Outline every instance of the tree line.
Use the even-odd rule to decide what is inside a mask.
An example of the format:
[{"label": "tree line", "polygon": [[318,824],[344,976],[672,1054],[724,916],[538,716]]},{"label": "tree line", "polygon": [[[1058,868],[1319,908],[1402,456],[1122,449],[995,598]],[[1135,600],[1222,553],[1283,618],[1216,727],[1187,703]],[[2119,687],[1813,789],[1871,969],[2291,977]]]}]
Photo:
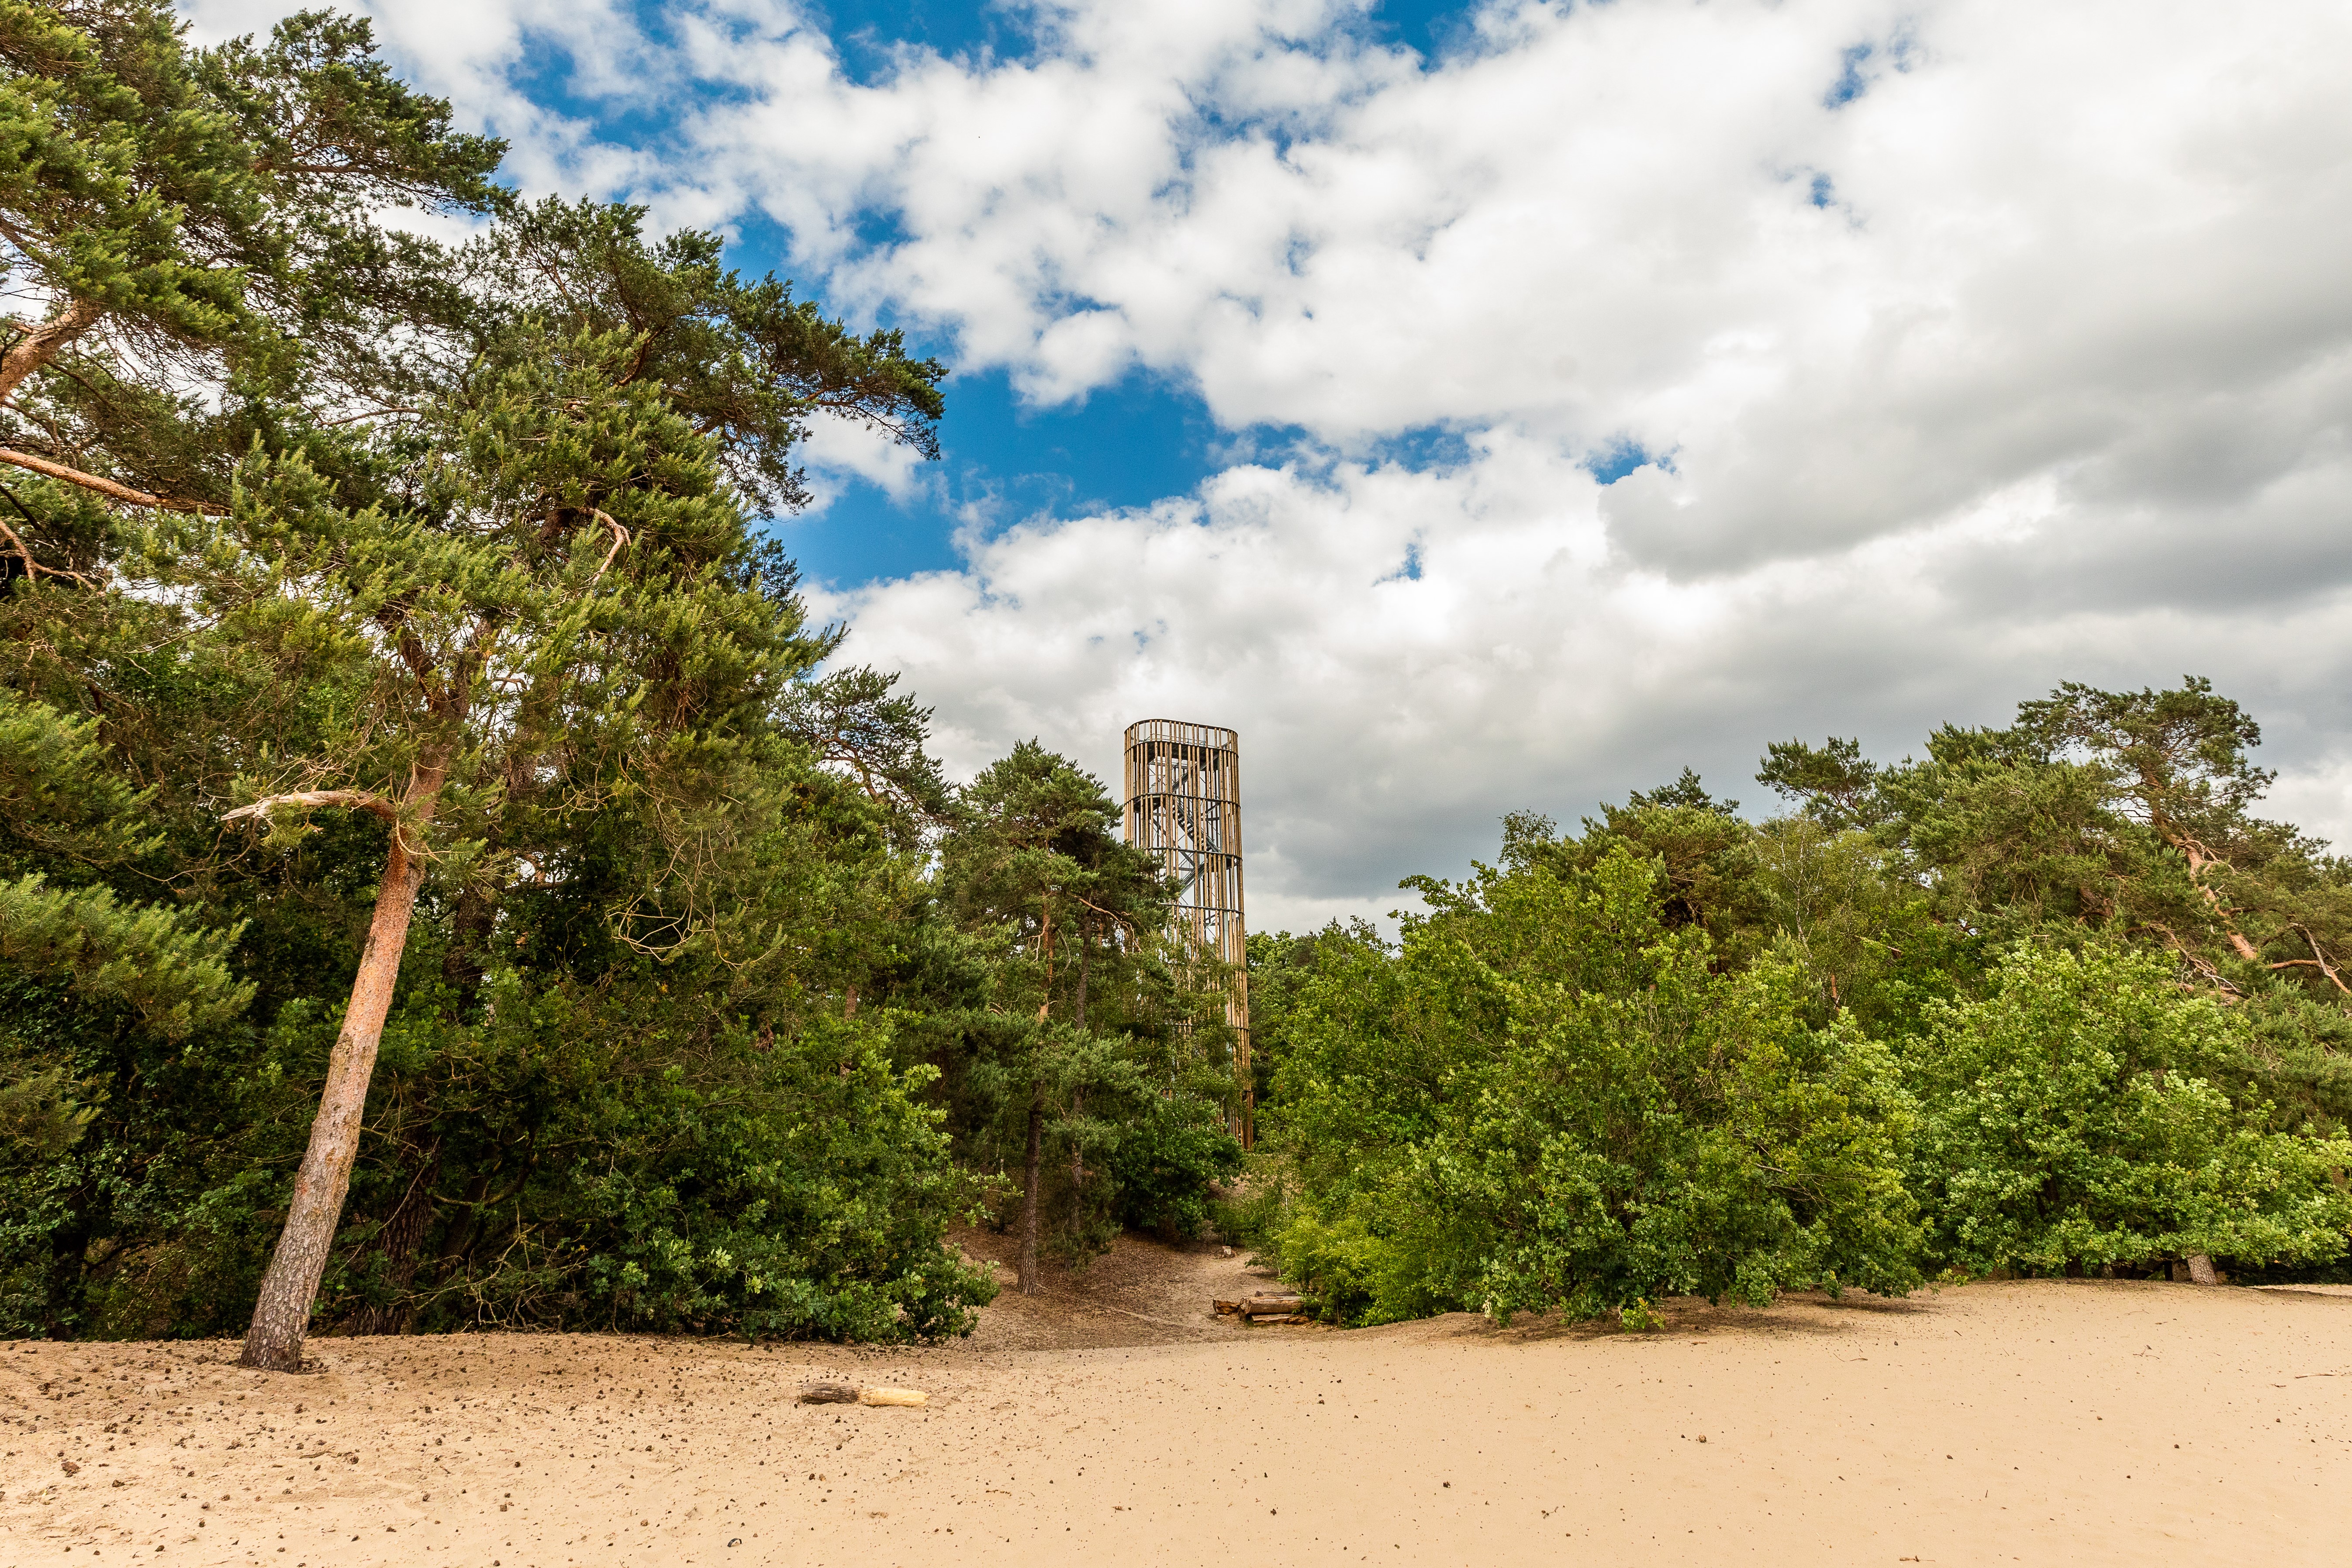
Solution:
[{"label": "tree line", "polygon": [[1361,925],[1251,939],[1259,1147],[1244,1171],[1221,976],[1167,936],[1169,882],[1126,844],[1101,781],[1031,742],[956,785],[927,752],[929,712],[809,617],[768,521],[808,501],[794,449],[815,420],[848,418],[936,456],[945,371],[890,331],[856,332],[780,279],[737,273],[714,234],[652,236],[631,206],[517,197],[496,178],[503,153],[382,66],[364,22],[305,12],[259,39],[194,48],[163,0],[0,1],[0,249],[11,327],[0,354],[0,1335],[243,1335],[251,1365],[296,1366],[306,1335],[515,1325],[912,1341],[966,1331],[997,1284],[950,1241],[961,1222],[1016,1232],[1021,1288],[1131,1227],[1251,1240],[1347,1323],[1459,1308],[1628,1314],[1676,1292],[1759,1301],[1791,1287],[1890,1290],[1982,1273],[2324,1272],[2344,1258],[2352,1113],[2352,871],[2322,846],[2262,816],[2256,724],[2202,680],[2135,694],[2063,686],[2002,729],[1941,729],[1918,759],[1881,766],[1849,741],[1771,746],[1758,775],[1785,804],[1753,821],[1687,773],[1565,831],[1533,814],[1508,818],[1498,858],[1459,884],[1426,879],[1395,942]]},{"label": "tree line", "polygon": [[1412,879],[1423,900],[1391,943],[1367,924],[1251,939],[1262,1131],[1251,1196],[1232,1215],[1337,1322],[1375,1322],[1450,1310],[1620,1314],[1637,1324],[1668,1294],[1760,1303],[1790,1288],[1905,1292],[1927,1281],[2005,1275],[2326,1277],[2342,1269],[2352,1216],[2351,862],[2256,810],[2272,776],[2250,760],[2260,729],[2236,703],[2193,677],[2174,689],[2109,692],[2073,683],[2021,706],[2008,728],[1939,728],[1918,758],[1882,766],[1851,740],[1772,744],[1756,775],[1784,805],[1752,822],[1689,772],[1563,831],[1540,815],[1507,817],[1498,859],[1460,882]]},{"label": "tree line", "polygon": [[0,1335],[245,1334],[248,1365],[297,1366],[306,1334],[537,1324],[898,1341],[963,1332],[997,1285],[946,1239],[964,1219],[1017,1227],[1025,1289],[1044,1251],[1084,1258],[1122,1224],[1197,1229],[1215,1181],[1237,1169],[1215,980],[1164,948],[1165,879],[1120,841],[1102,784],[1032,743],[953,788],[926,750],[927,712],[886,673],[845,664],[840,628],[812,625],[767,521],[809,500],[794,450],[814,420],[851,419],[935,457],[945,370],[887,331],[858,334],[777,279],[740,276],[711,233],[650,237],[632,206],[518,198],[496,178],[503,152],[385,69],[362,20],[304,12],[257,39],[195,48],[164,0],[0,1],[0,259],[14,320],[0,362]]}]

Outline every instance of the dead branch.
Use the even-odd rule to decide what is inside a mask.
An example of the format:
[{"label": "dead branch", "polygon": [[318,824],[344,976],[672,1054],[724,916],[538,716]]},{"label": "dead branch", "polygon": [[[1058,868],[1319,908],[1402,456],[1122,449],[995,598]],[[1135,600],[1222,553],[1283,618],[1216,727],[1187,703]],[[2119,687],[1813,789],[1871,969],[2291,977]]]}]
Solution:
[{"label": "dead branch", "polygon": [[610,529],[614,535],[614,542],[592,580],[592,584],[602,577],[612,563],[621,548],[630,542],[630,533],[608,514],[600,510],[591,508],[591,514]]},{"label": "dead branch", "polygon": [[2313,958],[2284,961],[2268,964],[2268,968],[2274,971],[2289,967],[2305,966],[2315,967],[2343,994],[2352,994],[2352,986],[2348,986],[2327,959],[2316,939],[2306,928],[2299,924],[2292,924],[2287,928],[2304,935],[2314,954]]},{"label": "dead branch", "polygon": [[371,792],[359,790],[325,790],[291,793],[269,796],[226,813],[221,819],[224,823],[252,819],[268,820],[274,808],[286,805],[307,808],[320,806],[348,806],[366,811],[396,824],[398,812],[392,803]]},{"label": "dead branch", "polygon": [[2161,932],[2175,953],[2192,969],[2201,982],[2225,994],[2221,999],[2225,1004],[2233,1003],[2244,994],[2242,989],[2222,975],[2215,965],[2197,953],[2168,926],[2158,922],[2146,922],[2139,928]]},{"label": "dead branch", "polygon": [[44,574],[68,578],[85,587],[96,586],[90,580],[79,573],[43,565],[35,559],[20,537],[5,522],[0,522],[0,534],[25,563],[28,577],[36,579]]}]

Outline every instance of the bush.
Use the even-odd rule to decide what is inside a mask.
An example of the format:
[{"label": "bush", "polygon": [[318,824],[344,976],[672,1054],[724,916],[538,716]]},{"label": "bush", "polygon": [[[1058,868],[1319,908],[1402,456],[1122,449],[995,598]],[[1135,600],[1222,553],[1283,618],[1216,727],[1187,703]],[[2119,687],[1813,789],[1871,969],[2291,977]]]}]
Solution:
[{"label": "bush", "polygon": [[1429,886],[1437,914],[1409,922],[1397,955],[1362,955],[1309,984],[1301,999],[1277,1141],[1289,1151],[1301,1200],[1279,1240],[1283,1268],[1317,1294],[1335,1321],[1375,1321],[1455,1306],[1601,1316],[1641,1300],[1692,1293],[1761,1303],[1790,1286],[1853,1286],[1896,1294],[1916,1284],[1917,1226],[1899,1176],[1909,1108],[1886,1052],[1852,1029],[1812,1030],[1801,1021],[1804,985],[1783,965],[1716,974],[1708,938],[1696,924],[1668,930],[1660,869],[1619,846],[1587,870],[1522,862],[1462,890]]},{"label": "bush", "polygon": [[1186,1094],[1153,1098],[1122,1131],[1108,1160],[1118,1192],[1119,1218],[1123,1225],[1150,1231],[1170,1241],[1190,1240],[1200,1237],[1213,1220],[1214,1185],[1233,1179],[1241,1171],[1242,1148],[1226,1127],[1220,1106]]},{"label": "bush", "polygon": [[1983,1000],[1931,1007],[1929,1034],[1907,1052],[1910,1077],[1924,1110],[1912,1182],[1932,1217],[1937,1259],[1972,1274],[2009,1268],[2050,1275],[2155,1263],[2197,1252],[2251,1264],[2320,1264],[2344,1255],[2352,1200],[2336,1183],[2352,1158],[2352,1142],[2265,1128],[2273,1108],[2224,1091],[2244,1063],[2246,1023],[2213,1002],[2186,994],[2166,957],[2096,942],[2077,952],[2022,942],[2000,962]]}]

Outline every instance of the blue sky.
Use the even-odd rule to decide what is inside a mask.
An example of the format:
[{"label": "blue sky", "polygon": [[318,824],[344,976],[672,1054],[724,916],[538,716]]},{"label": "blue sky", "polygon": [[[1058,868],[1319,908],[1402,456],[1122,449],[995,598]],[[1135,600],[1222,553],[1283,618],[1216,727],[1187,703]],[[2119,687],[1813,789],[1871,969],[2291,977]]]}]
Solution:
[{"label": "blue sky", "polygon": [[[1255,447],[1279,447],[1291,432],[1269,425],[1223,430],[1187,378],[1138,370],[1072,401],[1036,404],[1018,397],[1005,369],[960,370],[948,382],[941,461],[915,493],[895,498],[875,481],[842,472],[818,475],[819,506],[807,517],[780,520],[777,528],[812,580],[847,588],[878,578],[956,567],[961,560],[956,542],[970,510],[991,530],[1023,520],[1140,506],[1188,490],[1216,469],[1241,436]],[[1012,6],[915,0],[845,0],[818,7],[849,75],[868,79],[886,68],[898,45],[917,44],[949,56],[989,52],[1004,60],[1029,58],[1034,39],[1024,15]],[[1408,0],[1377,5],[1362,23],[1365,35],[1436,57],[1461,39],[1470,6]],[[755,216],[737,221],[730,258],[744,270],[791,272],[786,235]],[[652,129],[639,116],[612,117],[565,91],[562,79],[551,75],[540,87],[547,97],[631,140]],[[1412,462],[1442,447],[1423,434],[1421,439],[1382,443],[1380,449]],[[954,362],[953,346],[914,328],[911,347]]]},{"label": "blue sky", "polygon": [[[1030,53],[1031,35],[1019,6],[936,3],[932,0],[841,0],[812,9],[822,15],[852,71],[870,67],[897,42],[917,43],[949,56],[985,48],[1005,58],[1024,58]],[[1442,51],[1458,34],[1471,7],[1462,4],[1433,4],[1427,0],[1387,0],[1373,6],[1363,26],[1368,33],[1427,54]]]}]

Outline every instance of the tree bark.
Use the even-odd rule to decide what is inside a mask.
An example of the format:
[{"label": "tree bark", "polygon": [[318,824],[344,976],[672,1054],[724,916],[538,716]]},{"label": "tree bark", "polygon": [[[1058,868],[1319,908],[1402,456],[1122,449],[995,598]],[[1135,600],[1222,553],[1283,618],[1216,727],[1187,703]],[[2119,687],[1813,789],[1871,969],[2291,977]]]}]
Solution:
[{"label": "tree bark", "polygon": [[1022,1295],[1034,1296],[1042,1293],[1039,1268],[1040,1199],[1045,1110],[1042,1097],[1034,1098],[1028,1116],[1022,1227],[1018,1258],[1018,1289]]},{"label": "tree bark", "polygon": [[0,405],[8,401],[23,380],[56,356],[67,344],[102,318],[103,309],[96,300],[69,297],[48,320],[26,331],[0,357]]},{"label": "tree bark", "polygon": [[2201,1286],[2213,1286],[2218,1282],[2210,1256],[2200,1253],[2189,1255],[2186,1259],[2190,1282]]},{"label": "tree bark", "polygon": [[446,763],[421,764],[410,788],[411,824],[394,823],[380,890],[344,1020],[331,1052],[326,1084],[296,1182],[284,1230],[265,1274],[240,1364],[259,1370],[298,1371],[305,1333],[346,1198],[370,1082],[423,875],[422,842],[408,841],[433,816]]},{"label": "tree bark", "polygon": [[[1088,917],[1081,914],[1079,927],[1079,952],[1076,1004],[1076,1026],[1082,1036],[1087,1028],[1088,993],[1088,965],[1090,954],[1090,928]],[[1083,1142],[1074,1137],[1071,1143],[1070,1164],[1073,1201],[1077,1201],[1084,1191],[1086,1179]],[[1073,1118],[1083,1117],[1086,1099],[1084,1089],[1080,1089],[1074,1094],[1071,1113]]]}]

